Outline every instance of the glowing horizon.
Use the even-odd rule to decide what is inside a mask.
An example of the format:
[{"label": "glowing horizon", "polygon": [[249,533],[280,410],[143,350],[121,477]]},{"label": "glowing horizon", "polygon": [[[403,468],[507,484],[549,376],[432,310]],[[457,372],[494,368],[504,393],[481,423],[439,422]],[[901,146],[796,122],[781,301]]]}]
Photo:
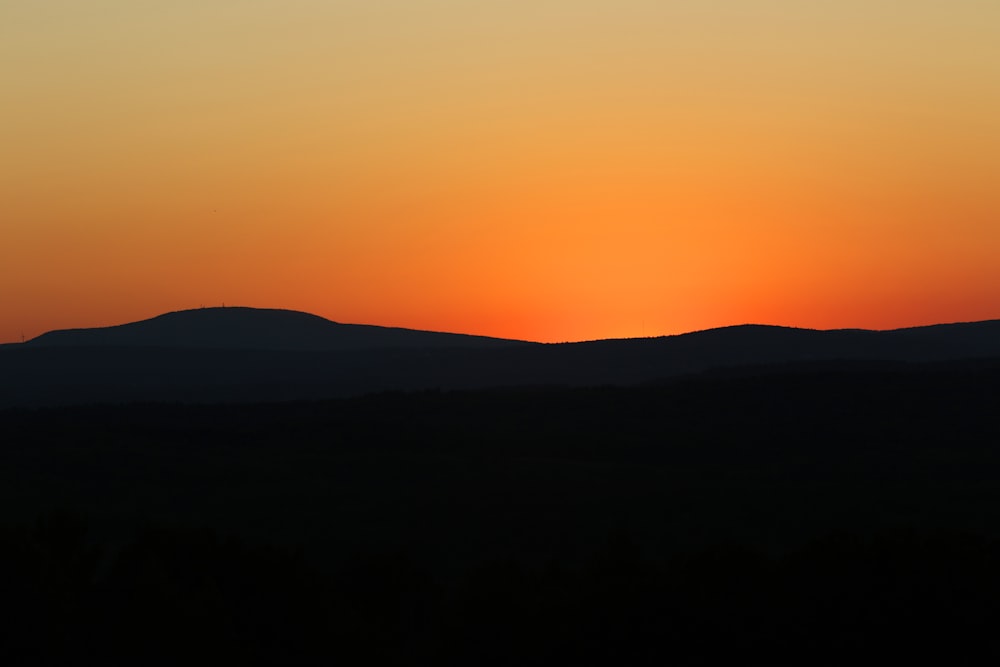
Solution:
[{"label": "glowing horizon", "polygon": [[[957,320],[955,321],[937,321],[911,325],[895,326],[883,328],[851,327],[809,327],[768,322],[734,322],[705,328],[672,332],[642,333],[637,335],[581,339],[551,340],[546,341],[513,337],[506,337],[511,340],[542,343],[571,343],[623,339],[658,338],[695,333],[713,329],[744,326],[772,326],[823,331],[850,330],[888,331],[928,326],[975,323],[989,320]],[[186,312],[195,310],[217,308],[245,308],[257,310],[285,310],[291,312],[303,312],[275,306],[267,307],[225,303],[219,304],[199,305],[198,307],[157,313],[148,317],[143,317],[125,322],[116,322],[86,326],[69,326],[46,330],[37,335],[54,331],[109,327],[140,322],[176,312]],[[376,322],[345,322],[329,318],[325,318],[338,324],[413,329],[398,325],[388,325]],[[500,338],[504,337],[477,332],[437,329],[424,329],[428,331],[470,335],[480,335]],[[25,336],[25,343],[39,336]],[[0,345],[19,342],[19,341],[0,341]]]},{"label": "glowing horizon", "polygon": [[1000,317],[1000,4],[971,0],[849,0],[825,7],[788,0],[736,0],[726,3],[644,0],[319,1],[175,2],[53,0],[0,6],[0,280],[0,343],[59,329],[119,324],[201,305],[240,304],[307,311],[337,321],[550,341],[664,335],[750,322],[812,328],[889,328]]}]

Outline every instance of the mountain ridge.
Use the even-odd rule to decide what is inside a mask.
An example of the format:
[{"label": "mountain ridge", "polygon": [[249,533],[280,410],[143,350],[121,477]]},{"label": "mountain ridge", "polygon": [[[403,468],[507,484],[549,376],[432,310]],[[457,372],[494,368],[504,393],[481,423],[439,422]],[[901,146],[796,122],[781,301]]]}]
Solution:
[{"label": "mountain ridge", "polygon": [[[288,309],[239,306],[223,306],[171,311],[141,320],[99,327],[79,327],[51,330],[25,341],[0,344],[0,348],[22,346],[88,346],[199,347],[190,341],[177,340],[155,342],[122,336],[127,333],[149,334],[148,328],[163,324],[205,324],[196,322],[195,318],[224,318],[240,326],[269,324],[302,325],[327,328],[328,333],[334,328],[361,333],[392,333],[442,337],[440,341],[479,343],[548,345],[575,345],[597,343],[675,339],[693,336],[726,332],[805,332],[827,334],[924,334],[962,328],[994,325],[1000,329],[1000,319],[938,323],[886,329],[848,328],[824,329],[749,322],[661,335],[625,338],[604,338],[546,343],[482,335],[371,324],[343,323],[304,311]],[[336,350],[345,348],[338,345],[327,347],[312,347],[306,344],[292,349]],[[226,348],[261,349],[238,343],[234,345],[230,342],[221,346]],[[231,328],[219,332],[228,334],[237,333]],[[266,347],[262,349],[285,349],[286,347]],[[276,317],[284,318],[284,322],[275,322]],[[372,347],[381,345],[383,341],[377,341]],[[100,341],[102,335],[111,339]]]},{"label": "mountain ridge", "polygon": [[[453,390],[545,386],[635,386],[732,369],[749,369],[754,373],[784,373],[819,365],[850,370],[872,364],[995,364],[1000,362],[1000,320],[925,326],[886,331],[846,329],[817,330],[765,325],[739,325],[663,337],[543,344],[451,334],[338,323],[294,311],[266,311],[223,308],[216,312],[184,311],[118,327],[51,332],[29,342],[0,347],[0,407],[133,402],[254,402],[325,399],[389,391]],[[191,318],[204,323],[206,316],[213,324],[225,319],[225,326],[211,326],[196,336],[183,326]],[[235,332],[243,337],[235,342],[225,336]]]},{"label": "mountain ridge", "polygon": [[65,329],[47,332],[24,343],[31,347],[162,347],[220,349],[298,350],[321,351],[391,348],[485,347],[526,342],[491,337],[371,325],[345,324],[302,311],[240,307],[220,307],[173,311],[143,320],[105,327]]}]

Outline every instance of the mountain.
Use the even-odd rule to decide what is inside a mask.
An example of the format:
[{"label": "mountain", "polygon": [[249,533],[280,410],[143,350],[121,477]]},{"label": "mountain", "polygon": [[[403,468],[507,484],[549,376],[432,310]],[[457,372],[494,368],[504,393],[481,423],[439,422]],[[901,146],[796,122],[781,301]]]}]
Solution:
[{"label": "mountain", "polygon": [[487,337],[362,325],[340,324],[309,313],[286,310],[237,307],[222,307],[172,312],[139,322],[100,328],[62,330],[46,333],[25,343],[30,347],[142,347],[231,350],[287,350],[310,351],[354,350],[401,348],[493,347],[520,342]]},{"label": "mountain", "polygon": [[118,327],[51,332],[28,342],[0,347],[0,407],[114,402],[247,402],[320,399],[388,391],[443,390],[499,387],[633,385],[668,382],[680,377],[708,373],[786,373],[817,367],[851,370],[862,367],[908,364],[995,364],[1000,358],[1000,320],[913,328],[890,331],[842,330],[822,331],[758,325],[744,325],[656,338],[609,340],[560,344],[543,344],[452,334],[335,323],[303,312],[227,308],[178,312]]}]

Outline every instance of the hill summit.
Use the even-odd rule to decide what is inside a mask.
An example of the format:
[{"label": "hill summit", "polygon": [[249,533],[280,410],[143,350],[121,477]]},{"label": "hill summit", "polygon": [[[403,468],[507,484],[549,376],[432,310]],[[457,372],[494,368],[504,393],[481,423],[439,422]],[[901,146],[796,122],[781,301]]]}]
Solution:
[{"label": "hill summit", "polygon": [[516,344],[520,342],[496,338],[366,325],[342,324],[308,313],[290,310],[241,307],[213,307],[167,313],[147,320],[115,326],[96,328],[59,330],[46,333],[25,343],[32,347],[124,347],[249,350],[342,351],[380,349],[447,348],[487,348]]}]

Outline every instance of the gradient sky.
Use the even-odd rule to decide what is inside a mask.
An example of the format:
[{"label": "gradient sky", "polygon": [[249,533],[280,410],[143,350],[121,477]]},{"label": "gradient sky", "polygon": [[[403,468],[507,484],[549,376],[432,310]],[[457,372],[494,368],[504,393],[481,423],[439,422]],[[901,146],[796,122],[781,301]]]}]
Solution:
[{"label": "gradient sky", "polygon": [[226,304],[301,309],[330,319],[553,341],[662,334],[747,322],[816,327],[893,327],[948,321],[1000,318],[1000,2],[993,0],[243,0],[9,0],[0,4],[0,342],[59,328],[115,324],[178,309]]}]

